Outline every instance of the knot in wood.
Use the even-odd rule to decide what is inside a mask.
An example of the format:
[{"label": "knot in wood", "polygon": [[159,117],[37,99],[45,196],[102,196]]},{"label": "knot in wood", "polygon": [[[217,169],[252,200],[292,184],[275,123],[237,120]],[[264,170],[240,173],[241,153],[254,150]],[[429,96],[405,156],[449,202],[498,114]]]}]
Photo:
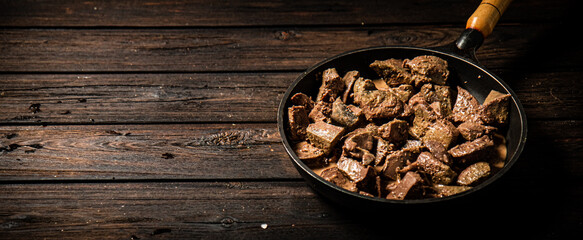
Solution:
[{"label": "knot in wood", "polygon": [[221,222],[221,226],[226,227],[224,228],[229,228],[233,226],[236,222],[233,218],[229,217],[227,217],[223,218],[220,222]]},{"label": "knot in wood", "polygon": [[415,38],[414,36],[406,35],[397,35],[392,37],[392,41],[390,41],[395,43],[402,44],[410,43],[415,40]]},{"label": "knot in wood", "polygon": [[34,103],[29,106],[29,111],[34,114],[42,111],[40,109],[41,105],[40,103]]}]

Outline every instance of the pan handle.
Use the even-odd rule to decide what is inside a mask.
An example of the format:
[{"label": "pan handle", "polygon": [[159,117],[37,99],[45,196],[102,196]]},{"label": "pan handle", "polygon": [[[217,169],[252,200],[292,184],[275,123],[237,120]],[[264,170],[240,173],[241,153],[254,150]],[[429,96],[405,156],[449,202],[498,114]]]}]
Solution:
[{"label": "pan handle", "polygon": [[475,11],[468,20],[466,25],[466,29],[457,40],[455,44],[459,50],[475,52],[481,45],[486,37],[492,33],[494,27],[509,5],[512,0],[483,0]]},{"label": "pan handle", "polygon": [[487,37],[492,31],[494,27],[498,21],[509,5],[512,0],[483,0],[475,11],[468,20],[466,25],[466,29],[474,29],[480,31],[484,37]]}]

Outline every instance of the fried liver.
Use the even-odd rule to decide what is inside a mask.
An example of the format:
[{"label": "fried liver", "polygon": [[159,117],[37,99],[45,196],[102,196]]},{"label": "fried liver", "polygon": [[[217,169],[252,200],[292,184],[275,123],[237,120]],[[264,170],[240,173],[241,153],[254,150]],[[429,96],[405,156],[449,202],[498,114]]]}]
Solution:
[{"label": "fried liver", "polygon": [[422,152],[417,159],[414,164],[417,166],[420,171],[425,173],[429,175],[432,183],[437,184],[442,184],[446,185],[452,183],[457,174],[447,165],[435,158],[431,153],[427,152]]},{"label": "fried liver", "polygon": [[404,60],[404,66],[410,70],[414,81],[416,86],[419,86],[425,83],[434,83],[442,85],[445,84],[449,75],[448,65],[446,61],[438,57],[434,56],[425,55],[423,56],[419,56],[409,60]]},{"label": "fried liver", "polygon": [[478,114],[480,106],[479,102],[466,90],[458,86],[457,88],[458,92],[456,100],[452,112],[452,117],[453,121],[457,122],[461,122],[472,121],[477,122],[479,118]]},{"label": "fried liver", "polygon": [[360,120],[362,115],[362,110],[356,106],[344,104],[340,98],[336,98],[338,99],[333,103],[332,108],[331,119],[340,124],[346,127],[351,128],[355,126]]},{"label": "fried liver", "polygon": [[465,169],[460,173],[456,182],[460,185],[466,186],[473,185],[478,182],[482,180],[490,175],[490,165],[486,162],[478,162],[471,165]]},{"label": "fried liver", "polygon": [[415,190],[418,190],[423,181],[423,180],[419,174],[414,172],[407,172],[403,178],[393,190],[387,195],[387,199],[399,200],[403,200],[403,199],[415,197]]},{"label": "fried liver", "polygon": [[442,119],[438,119],[427,127],[426,131],[422,138],[422,140],[424,143],[428,141],[435,141],[440,143],[446,148],[448,148],[456,142],[459,134],[459,132],[453,124],[447,120]]},{"label": "fried liver", "polygon": [[[307,166],[314,169],[326,180],[347,190],[367,196],[391,199],[410,199],[451,196],[468,190],[490,177],[492,166],[495,170],[504,166],[505,152],[497,153],[496,148],[504,145],[504,139],[498,131],[508,122],[510,95],[492,91],[482,105],[466,90],[448,81],[449,72],[447,62],[435,56],[419,56],[410,60],[390,59],[376,61],[370,64],[373,71],[349,71],[340,74],[334,67],[322,71],[320,87],[314,102],[313,97],[298,92],[289,99],[294,105],[288,108],[288,136],[297,155]],[[369,75],[377,72],[379,79]]]},{"label": "fried liver", "polygon": [[498,126],[502,126],[507,123],[509,103],[510,99],[510,94],[503,94],[494,90],[492,90],[489,94],[480,108],[481,114],[480,116],[482,121],[483,121],[487,124]]},{"label": "fried liver", "polygon": [[332,167],[324,170],[320,174],[321,177],[328,181],[349,191],[353,192],[357,192],[358,190],[356,183],[352,181],[347,177],[336,167]]},{"label": "fried liver", "polygon": [[293,104],[297,106],[304,106],[307,112],[309,113],[313,108],[315,104],[313,100],[310,97],[303,93],[295,93],[290,99]]},{"label": "fried liver", "polygon": [[476,139],[482,136],[491,134],[495,131],[498,130],[494,127],[485,125],[480,122],[467,121],[460,124],[457,128],[461,136],[466,140],[471,141]]},{"label": "fried liver", "polygon": [[366,167],[359,162],[353,159],[345,157],[343,157],[337,162],[338,169],[344,173],[350,180],[361,186],[366,184],[370,177],[374,175],[374,170],[370,167]]},{"label": "fried liver", "polygon": [[293,106],[288,109],[288,119],[289,127],[291,135],[290,138],[294,140],[300,140],[305,139],[306,135],[306,128],[310,123],[308,117],[308,113],[304,106]]},{"label": "fried liver", "polygon": [[383,139],[395,144],[399,145],[408,139],[408,124],[406,121],[398,119],[394,119],[389,122],[380,126],[378,129],[379,134]]},{"label": "fried liver", "polygon": [[414,161],[414,154],[410,151],[403,150],[395,151],[387,157],[383,166],[381,173],[384,177],[394,180],[399,180],[399,170],[403,168],[409,162]]},{"label": "fried liver", "polygon": [[464,164],[474,162],[482,156],[487,155],[494,145],[494,143],[490,136],[485,135],[472,141],[465,142],[454,147],[447,152],[459,162]]},{"label": "fried liver", "polygon": [[345,86],[343,79],[340,77],[335,68],[329,68],[324,71],[322,75],[322,85],[320,86],[316,101],[319,101],[323,99],[323,96],[326,91],[330,91],[330,94],[333,99],[341,95],[340,94],[344,92]]},{"label": "fried liver", "polygon": [[403,61],[398,59],[388,59],[386,60],[377,60],[373,62],[370,66],[374,71],[384,79],[388,86],[397,86],[403,84],[412,84],[413,80],[410,73],[403,67]]},{"label": "fried liver", "polygon": [[317,159],[322,157],[326,154],[325,153],[322,149],[318,148],[311,144],[306,141],[301,141],[303,142],[299,142],[294,145],[294,151],[298,157],[302,160],[312,160]]},{"label": "fried liver", "polygon": [[344,128],[336,126],[321,121],[314,123],[310,124],[307,128],[307,137],[310,141],[313,144],[317,147],[323,150],[327,153],[329,153],[339,140],[344,132]]}]

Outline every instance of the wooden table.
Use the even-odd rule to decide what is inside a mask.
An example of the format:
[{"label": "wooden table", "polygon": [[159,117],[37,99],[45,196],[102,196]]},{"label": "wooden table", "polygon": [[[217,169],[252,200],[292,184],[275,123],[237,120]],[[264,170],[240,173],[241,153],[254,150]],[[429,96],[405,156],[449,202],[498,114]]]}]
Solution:
[{"label": "wooden table", "polygon": [[573,1],[515,0],[478,52],[478,59],[488,68],[507,81],[518,95],[527,112],[529,128],[527,145],[517,164],[496,184],[473,199],[439,211],[413,208],[373,213],[354,213],[333,204],[313,191],[299,175],[284,151],[276,125],[276,108],[288,85],[306,68],[328,57],[353,49],[387,45],[440,46],[454,41],[463,29],[467,18],[478,5],[478,1],[273,1],[30,1],[0,1],[0,239],[46,239],[306,238],[354,239],[404,236],[486,236],[499,237],[507,234],[536,239],[581,239],[583,226],[583,80],[583,54]]}]

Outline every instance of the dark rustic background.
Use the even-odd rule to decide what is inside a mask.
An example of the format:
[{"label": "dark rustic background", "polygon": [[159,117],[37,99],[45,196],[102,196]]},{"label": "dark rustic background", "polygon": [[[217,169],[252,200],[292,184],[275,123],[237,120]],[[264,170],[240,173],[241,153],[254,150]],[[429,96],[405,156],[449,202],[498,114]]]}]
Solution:
[{"label": "dark rustic background", "polygon": [[507,81],[522,101],[528,117],[529,129],[527,144],[523,154],[511,171],[493,186],[469,199],[443,209],[410,208],[364,213],[350,212],[331,203],[311,190],[300,177],[283,150],[276,127],[276,108],[288,85],[306,68],[338,53],[359,48],[387,45],[439,46],[452,42],[458,37],[479,1],[316,1],[310,0],[270,1],[18,1],[0,0],[0,239],[75,239],[286,238],[347,239],[437,236],[451,237],[516,236],[539,239],[581,239],[583,226],[583,78],[583,49],[580,45],[578,15],[573,1],[517,0],[512,3],[492,34],[478,51],[478,59],[488,68]]}]

